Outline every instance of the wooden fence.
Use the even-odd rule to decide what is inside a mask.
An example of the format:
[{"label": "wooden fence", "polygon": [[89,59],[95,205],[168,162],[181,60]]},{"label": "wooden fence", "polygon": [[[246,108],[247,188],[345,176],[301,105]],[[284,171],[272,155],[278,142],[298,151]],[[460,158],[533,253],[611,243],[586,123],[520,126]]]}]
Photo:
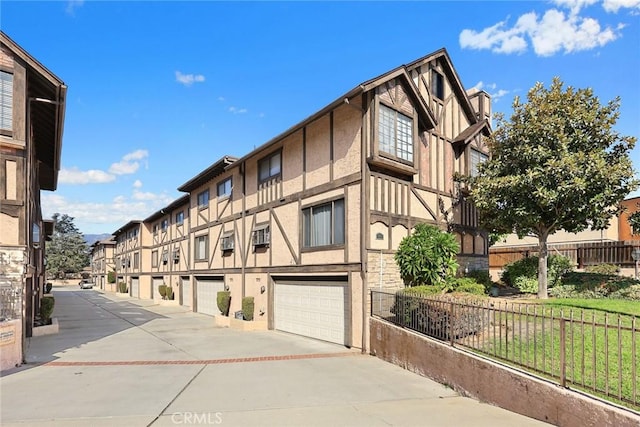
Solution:
[{"label": "wooden fence", "polygon": [[[634,248],[640,247],[640,241],[608,241],[604,242],[577,243],[561,244],[549,244],[549,254],[564,255],[573,261],[577,268],[581,268],[592,265],[605,264],[603,263],[617,265],[623,268],[634,268],[635,262],[631,255]],[[535,245],[523,246],[503,248],[490,248],[489,255],[489,265],[491,269],[502,269],[505,265],[526,257],[538,255],[538,247]]]}]

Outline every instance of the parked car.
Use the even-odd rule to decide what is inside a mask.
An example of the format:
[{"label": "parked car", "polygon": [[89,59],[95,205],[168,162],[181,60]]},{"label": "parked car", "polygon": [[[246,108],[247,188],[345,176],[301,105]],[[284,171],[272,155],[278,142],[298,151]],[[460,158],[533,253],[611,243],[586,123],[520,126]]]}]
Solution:
[{"label": "parked car", "polygon": [[94,285],[94,283],[89,279],[82,279],[79,283],[80,288],[83,289],[92,289]]}]

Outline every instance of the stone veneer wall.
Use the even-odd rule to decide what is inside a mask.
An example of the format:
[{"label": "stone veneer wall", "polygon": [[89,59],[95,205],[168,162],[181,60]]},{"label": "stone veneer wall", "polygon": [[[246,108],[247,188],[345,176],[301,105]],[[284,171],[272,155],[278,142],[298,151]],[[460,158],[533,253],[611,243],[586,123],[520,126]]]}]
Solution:
[{"label": "stone veneer wall", "polygon": [[468,268],[468,271],[481,270],[489,270],[489,261],[488,257],[475,257],[477,256],[472,257],[460,255],[456,258],[461,270],[464,271],[465,267]]},{"label": "stone veneer wall", "polygon": [[[370,290],[380,290],[392,292],[396,290],[405,287],[400,275],[399,269],[395,261],[393,253],[382,253],[379,251],[369,251],[368,257],[367,282]],[[381,266],[381,257],[382,259],[382,278],[380,274]]]}]

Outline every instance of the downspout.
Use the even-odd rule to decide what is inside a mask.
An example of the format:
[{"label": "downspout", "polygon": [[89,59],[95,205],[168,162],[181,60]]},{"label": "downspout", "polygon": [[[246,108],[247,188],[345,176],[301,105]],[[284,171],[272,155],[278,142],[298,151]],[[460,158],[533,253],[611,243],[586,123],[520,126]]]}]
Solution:
[{"label": "downspout", "polygon": [[367,304],[368,294],[366,273],[367,271],[367,246],[368,236],[366,232],[369,215],[368,208],[369,204],[367,198],[368,174],[368,166],[366,160],[367,154],[365,133],[366,95],[363,91],[360,109],[362,113],[361,122],[361,198],[360,219],[361,223],[360,242],[361,273],[362,293],[362,334],[361,353],[367,354],[367,332],[368,327],[367,323],[368,319]]},{"label": "downspout", "polygon": [[246,293],[246,288],[245,290],[246,282],[245,277],[246,259],[245,255],[246,251],[245,244],[248,243],[244,240],[246,240],[246,191],[245,175],[246,171],[246,162],[244,162],[240,165],[240,169],[242,181],[242,212],[241,216],[242,224],[242,233],[241,262],[241,274],[242,294],[242,298],[244,298]]}]

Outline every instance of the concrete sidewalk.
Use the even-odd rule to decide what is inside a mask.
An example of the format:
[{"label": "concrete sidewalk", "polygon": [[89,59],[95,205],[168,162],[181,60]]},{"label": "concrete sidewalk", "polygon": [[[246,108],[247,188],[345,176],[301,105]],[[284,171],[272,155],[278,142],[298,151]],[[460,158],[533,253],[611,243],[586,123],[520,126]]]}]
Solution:
[{"label": "concrete sidewalk", "polygon": [[158,306],[149,301],[129,300],[91,290],[54,288],[56,303],[54,314],[60,325],[60,334],[30,339],[27,356],[28,364],[3,373],[0,383],[0,423],[4,426],[157,426],[203,424],[238,426],[335,426],[532,426],[545,424],[459,395],[446,387],[370,356],[336,345],[274,331],[246,332],[214,327],[212,317],[189,312],[179,306]]}]

